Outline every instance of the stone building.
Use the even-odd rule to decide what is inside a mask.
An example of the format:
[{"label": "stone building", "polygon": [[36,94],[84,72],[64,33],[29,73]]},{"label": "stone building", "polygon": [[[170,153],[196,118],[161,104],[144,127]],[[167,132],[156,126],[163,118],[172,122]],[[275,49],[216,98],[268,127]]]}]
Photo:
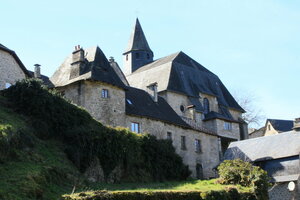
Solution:
[{"label": "stone building", "polygon": [[27,70],[15,52],[4,46],[5,45],[0,44],[0,90],[3,89],[7,88],[14,84],[19,80],[21,80],[31,76],[31,75]]},{"label": "stone building", "polygon": [[[266,137],[260,137],[231,143],[225,154],[225,159],[236,159],[238,158],[252,163],[261,167],[268,172],[268,175],[272,178],[271,181],[275,184],[269,188],[269,196],[270,200],[287,200],[300,199],[300,184],[299,180],[300,170],[300,162],[299,158],[300,148],[300,119],[296,119],[294,123],[294,128],[290,131],[284,132]],[[296,187],[290,191],[287,186],[294,183]]]},{"label": "stone building", "polygon": [[216,75],[215,75],[182,52],[153,61],[154,55],[148,44],[140,24],[137,20],[127,48],[124,54],[125,67],[124,74],[113,58],[107,59],[99,47],[94,47],[86,49],[76,46],[74,51],[60,66],[50,79],[55,88],[74,103],[83,107],[96,119],[106,125],[115,127],[119,126],[126,127],[137,133],[148,133],[162,139],[171,139],[177,153],[181,156],[192,172],[192,176],[196,178],[208,178],[215,177],[214,167],[219,164],[224,150],[230,141],[235,141],[245,138],[247,134],[246,124],[242,121],[240,116],[244,111],[236,102]]},{"label": "stone building", "polygon": [[293,128],[293,121],[291,120],[270,119],[267,119],[264,127],[260,128],[260,129],[249,132],[249,138],[254,138],[259,137],[272,135],[279,134],[283,132],[291,131]]}]

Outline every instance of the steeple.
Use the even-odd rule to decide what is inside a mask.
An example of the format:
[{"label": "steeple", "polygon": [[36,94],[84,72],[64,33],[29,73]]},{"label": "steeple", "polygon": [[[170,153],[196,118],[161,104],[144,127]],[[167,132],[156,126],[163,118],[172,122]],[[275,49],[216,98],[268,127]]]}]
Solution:
[{"label": "steeple", "polygon": [[139,21],[138,18],[137,19],[129,40],[128,45],[124,53],[123,52],[124,57],[124,61],[125,75],[129,75],[130,74],[142,66],[149,63],[153,61],[153,53],[149,46],[141,26]]}]

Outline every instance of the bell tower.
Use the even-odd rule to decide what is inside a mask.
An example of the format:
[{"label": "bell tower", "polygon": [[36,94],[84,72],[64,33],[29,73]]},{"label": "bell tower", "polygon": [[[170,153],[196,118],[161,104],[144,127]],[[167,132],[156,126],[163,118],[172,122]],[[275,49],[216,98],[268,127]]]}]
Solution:
[{"label": "bell tower", "polygon": [[130,74],[139,68],[153,61],[153,53],[148,44],[146,38],[144,34],[141,26],[137,17],[135,25],[130,37],[127,48],[123,54],[124,58],[124,67],[125,73],[124,71],[125,76],[129,75]]}]

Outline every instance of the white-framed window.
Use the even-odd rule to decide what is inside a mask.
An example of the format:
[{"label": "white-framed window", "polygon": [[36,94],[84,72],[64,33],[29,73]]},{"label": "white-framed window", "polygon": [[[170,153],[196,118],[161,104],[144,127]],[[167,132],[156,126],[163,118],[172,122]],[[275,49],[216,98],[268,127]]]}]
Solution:
[{"label": "white-framed window", "polygon": [[140,133],[140,124],[136,122],[131,122],[131,131],[133,132]]},{"label": "white-framed window", "polygon": [[168,140],[172,140],[172,132],[167,132],[167,138]]},{"label": "white-framed window", "polygon": [[227,130],[232,130],[232,124],[229,122],[224,122],[224,129]]},{"label": "white-framed window", "polygon": [[186,146],[186,137],[185,136],[181,136],[181,148],[182,150],[186,150],[187,149]]},{"label": "white-framed window", "polygon": [[6,82],[5,85],[6,90],[7,88],[11,87],[11,84]]},{"label": "white-framed window", "polygon": [[201,150],[201,141],[199,139],[195,139],[195,152],[199,153],[203,152]]},{"label": "white-framed window", "polygon": [[109,98],[109,91],[106,89],[102,89],[101,93],[101,97],[104,98]]}]

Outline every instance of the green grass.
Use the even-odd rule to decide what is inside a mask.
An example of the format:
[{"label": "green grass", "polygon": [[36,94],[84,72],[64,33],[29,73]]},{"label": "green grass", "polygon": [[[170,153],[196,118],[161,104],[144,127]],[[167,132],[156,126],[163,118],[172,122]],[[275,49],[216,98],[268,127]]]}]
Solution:
[{"label": "green grass", "polygon": [[[62,144],[60,142],[47,140],[43,141],[34,136],[32,127],[29,124],[29,119],[17,114],[12,110],[6,107],[6,103],[4,98],[0,96],[0,140],[1,144],[0,149],[0,199],[10,200],[49,199],[59,199],[62,194],[71,192],[74,184],[78,181],[81,182],[80,174],[77,169],[69,160],[64,153]],[[31,145],[28,146],[24,138],[23,136],[17,136],[20,132],[26,135],[25,139],[26,140],[30,140]]]},{"label": "green grass", "polygon": [[120,191],[162,191],[166,190],[171,191],[193,191],[191,190],[204,191],[202,192],[213,190],[222,190],[229,187],[233,187],[238,189],[238,190],[243,192],[247,192],[251,189],[250,188],[239,186],[241,185],[224,185],[218,184],[216,183],[216,179],[211,179],[213,180],[195,180],[176,182],[151,183],[132,183],[110,184],[103,184],[99,183],[97,184],[91,185],[87,188],[84,189],[87,190],[97,190]]}]

